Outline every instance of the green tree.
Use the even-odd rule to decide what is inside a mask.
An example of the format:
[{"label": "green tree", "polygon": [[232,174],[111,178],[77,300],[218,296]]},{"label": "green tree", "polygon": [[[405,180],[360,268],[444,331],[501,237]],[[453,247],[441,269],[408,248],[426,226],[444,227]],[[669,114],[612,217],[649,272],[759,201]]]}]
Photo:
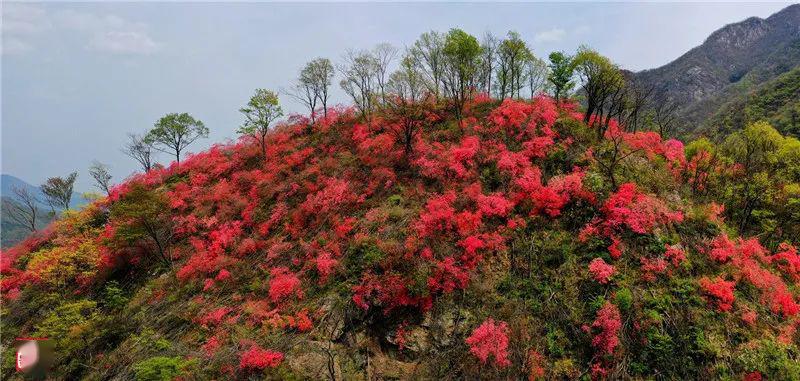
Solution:
[{"label": "green tree", "polygon": [[525,69],[525,65],[533,56],[526,43],[522,40],[517,32],[511,31],[503,41],[499,45],[497,54],[498,60],[497,84],[499,97],[503,100],[506,96],[513,97],[520,97],[520,92],[526,85],[525,77],[527,73]]},{"label": "green tree", "polygon": [[558,102],[570,92],[574,86],[573,77],[574,68],[571,57],[559,51],[560,52],[553,52],[549,55],[550,65],[549,63],[550,73],[548,79],[552,85],[554,93],[554,99]]},{"label": "green tree", "polygon": [[267,157],[266,152],[266,137],[270,129],[271,123],[283,115],[277,94],[269,90],[259,88],[255,90],[255,94],[250,99],[247,105],[239,110],[244,115],[245,119],[244,124],[237,130],[240,134],[251,137],[258,142],[262,152],[262,156],[265,161]]},{"label": "green tree", "polygon": [[195,119],[187,113],[170,113],[158,120],[155,124],[153,129],[148,132],[144,139],[145,143],[162,152],[175,155],[176,161],[180,163],[181,152],[188,146],[198,139],[208,137],[209,131],[201,121]]},{"label": "green tree", "polygon": [[590,48],[582,46],[572,61],[573,66],[580,77],[582,85],[583,94],[586,100],[586,110],[584,114],[584,123],[591,124],[602,122],[604,111],[611,101],[611,97],[621,89],[625,83],[619,68],[608,59]]},{"label": "green tree", "polygon": [[446,62],[445,85],[455,105],[457,114],[460,116],[463,106],[472,93],[477,75],[480,69],[482,49],[477,39],[460,29],[451,29],[446,36],[443,51]]},{"label": "green tree", "polygon": [[780,234],[787,227],[796,226],[800,223],[790,214],[785,214],[785,203],[791,204],[795,201],[794,188],[800,180],[800,143],[797,139],[783,136],[766,122],[758,122],[747,126],[744,130],[738,131],[730,135],[721,146],[723,154],[735,164],[734,171],[730,177],[730,185],[724,189],[725,204],[729,213],[738,225],[741,234],[753,229],[763,231],[769,235]]},{"label": "green tree", "polygon": [[109,222],[116,227],[114,239],[111,245],[126,247],[145,244],[151,251],[157,260],[168,266],[172,265],[173,260],[170,248],[173,239],[172,218],[165,197],[159,192],[149,190],[139,184],[133,184],[130,190],[124,194],[122,198],[110,206]]},{"label": "green tree", "polygon": [[40,186],[41,190],[52,210],[54,214],[56,208],[67,210],[69,209],[73,191],[74,184],[77,178],[77,172],[74,172],[65,177],[52,177],[47,179],[45,183]]}]

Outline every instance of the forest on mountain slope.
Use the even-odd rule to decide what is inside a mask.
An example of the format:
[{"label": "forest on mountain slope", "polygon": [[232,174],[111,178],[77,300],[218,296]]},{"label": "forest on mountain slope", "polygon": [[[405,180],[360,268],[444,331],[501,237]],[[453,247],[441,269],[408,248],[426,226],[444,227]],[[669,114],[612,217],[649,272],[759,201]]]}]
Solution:
[{"label": "forest on mountain slope", "polygon": [[[130,151],[144,171],[112,186],[109,176],[99,176],[108,194],[79,210],[65,210],[54,223],[1,254],[3,379],[17,379],[12,348],[15,337],[47,337],[54,343],[56,360],[50,376],[56,379],[120,380],[297,379],[800,379],[799,291],[800,285],[800,142],[758,119],[718,140],[700,139],[685,143],[668,137],[674,130],[674,118],[656,105],[607,58],[584,46],[573,55],[557,52],[538,60],[515,32],[493,43],[456,30],[426,33],[401,57],[398,71],[387,72],[387,44],[370,51],[349,53],[337,69],[352,106],[329,106],[327,96],[336,70],[328,59],[315,59],[301,71],[295,94],[308,101],[309,115],[283,116],[276,93],[260,88],[242,109],[241,139],[182,157],[188,143],[208,134],[203,123],[184,113],[167,114],[145,136],[133,136]],[[154,165],[149,154],[155,146],[177,159],[167,166]]]},{"label": "forest on mountain slope", "polygon": [[[752,17],[740,22],[727,25],[711,34],[703,43],[670,63],[658,68],[632,73],[632,77],[643,87],[652,91],[651,97],[664,104],[662,108],[673,110],[681,121],[681,134],[690,137],[706,135],[722,139],[732,131],[740,129],[748,122],[768,118],[780,132],[797,137],[797,126],[791,124],[791,110],[797,109],[797,97],[790,92],[784,92],[780,89],[793,84],[791,71],[796,74],[800,61],[800,3],[789,6],[765,19]],[[767,108],[753,105],[746,113],[740,109],[749,99],[754,99]],[[765,99],[779,103],[775,105],[763,105]],[[785,106],[778,111],[776,106]]]}]

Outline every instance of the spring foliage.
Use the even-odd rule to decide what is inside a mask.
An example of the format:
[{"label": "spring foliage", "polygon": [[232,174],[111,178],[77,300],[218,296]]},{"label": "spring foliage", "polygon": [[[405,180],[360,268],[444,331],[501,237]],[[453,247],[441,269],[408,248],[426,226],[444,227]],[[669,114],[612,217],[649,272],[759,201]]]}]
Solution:
[{"label": "spring foliage", "polygon": [[[689,378],[769,373],[776,362],[796,360],[797,292],[800,270],[793,199],[799,171],[789,172],[790,163],[789,138],[766,136],[776,142],[757,167],[743,168],[749,134],[730,141],[726,152],[709,142],[686,145],[651,132],[631,132],[613,121],[602,135],[585,124],[576,104],[539,95],[531,100],[468,98],[457,116],[442,102],[419,100],[413,124],[395,114],[374,112],[368,119],[352,108],[329,108],[323,118],[292,116],[264,135],[263,144],[246,137],[129,178],[110,189],[109,196],[65,217],[3,254],[0,264],[5,336],[28,335],[47,327],[74,334],[58,348],[83,348],[58,359],[56,370],[67,379],[85,376],[130,378],[137,374],[177,374],[185,369],[180,359],[206,359],[192,370],[217,379],[252,377],[290,378],[297,366],[330,351],[333,373],[370,363],[363,354],[377,349],[420,364],[421,377],[476,378],[481,375],[498,378],[575,378],[582,374],[613,378]],[[129,355],[142,362],[133,370],[118,365]],[[744,195],[742,178],[763,179]],[[440,347],[433,351],[419,335],[435,337]],[[63,311],[73,311],[64,326],[54,324]],[[150,328],[152,339],[130,325]],[[745,355],[774,359],[750,363]],[[472,51],[447,53],[470,58]],[[307,378],[322,378],[327,375],[302,373]]]}]

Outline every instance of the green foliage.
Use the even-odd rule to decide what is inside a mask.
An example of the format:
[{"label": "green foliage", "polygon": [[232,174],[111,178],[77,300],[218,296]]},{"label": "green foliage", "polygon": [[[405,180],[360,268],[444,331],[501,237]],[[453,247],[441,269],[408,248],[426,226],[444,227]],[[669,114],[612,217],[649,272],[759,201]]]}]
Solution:
[{"label": "green foliage", "polygon": [[621,288],[616,291],[615,299],[615,303],[619,308],[623,312],[628,311],[632,307],[633,297],[631,290],[628,288]]},{"label": "green foliage", "polygon": [[116,281],[109,281],[104,288],[103,297],[103,305],[107,308],[117,310],[123,308],[127,304],[129,299],[125,295],[124,291],[119,287],[119,283]]},{"label": "green foliage", "polygon": [[[764,231],[773,234],[789,229],[788,236],[800,234],[798,227],[800,212],[794,208],[798,203],[794,185],[800,182],[800,141],[791,137],[785,137],[766,122],[752,124],[728,137],[721,147],[721,152],[730,160],[740,166],[740,173],[733,174],[727,187],[719,189],[734,223],[738,226],[740,232]],[[776,240],[781,240],[782,236],[776,236]]]},{"label": "green foliage", "polygon": [[704,123],[707,129],[714,129],[720,137],[732,132],[743,129],[749,124],[760,121],[766,121],[775,126],[777,130],[784,134],[800,138],[800,65],[793,69],[762,84],[754,89],[749,87],[742,86],[743,90],[734,96],[729,97],[723,106],[716,110],[715,114]]},{"label": "green foliage", "polygon": [[754,343],[747,343],[735,359],[736,366],[745,372],[759,371],[767,380],[800,380],[800,361],[797,348],[793,346],[781,344],[774,341],[765,339]]},{"label": "green foliage", "polygon": [[183,374],[186,369],[196,364],[196,360],[185,361],[180,357],[171,357],[160,356],[153,357],[135,364],[133,367],[137,381],[170,381]]},{"label": "green foliage", "polygon": [[574,83],[572,79],[574,71],[574,66],[572,63],[572,58],[562,52],[553,52],[549,55],[550,65],[549,63],[550,73],[548,80],[552,84],[554,91],[554,95],[557,101],[558,100],[568,95],[574,86]]},{"label": "green foliage", "polygon": [[130,246],[140,243],[146,243],[150,245],[156,259],[169,266],[172,262],[169,245],[172,237],[171,220],[165,197],[159,192],[155,190],[149,190],[139,184],[134,184],[129,191],[124,194],[122,198],[111,206],[109,221],[116,227],[114,239],[110,244],[116,246]]},{"label": "green foliage", "polygon": [[182,151],[189,145],[198,139],[208,137],[209,131],[201,121],[195,119],[187,113],[170,113],[159,119],[144,138],[144,142],[163,152],[174,154],[176,158],[176,161],[180,162],[180,156]]},{"label": "green foliage", "polygon": [[256,138],[265,154],[266,146],[265,138],[273,121],[282,116],[283,112],[279,102],[278,95],[274,92],[269,90],[258,88],[250,99],[247,105],[239,110],[244,115],[245,120],[242,126],[238,129],[238,133]]},{"label": "green foliage", "polygon": [[348,278],[354,278],[358,274],[362,273],[364,269],[368,269],[377,266],[386,255],[381,250],[374,242],[364,241],[357,245],[351,246],[348,250],[345,259],[345,267],[350,275]]}]

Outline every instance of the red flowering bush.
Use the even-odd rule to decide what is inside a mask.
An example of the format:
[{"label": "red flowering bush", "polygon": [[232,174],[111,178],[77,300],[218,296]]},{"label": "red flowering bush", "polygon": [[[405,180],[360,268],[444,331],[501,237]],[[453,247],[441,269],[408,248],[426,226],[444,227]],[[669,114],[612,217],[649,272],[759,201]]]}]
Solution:
[{"label": "red flowering bush", "polygon": [[278,267],[271,270],[269,284],[269,296],[273,303],[277,303],[290,296],[295,295],[302,298],[302,291],[300,288],[301,282],[298,277],[287,268],[285,267]]},{"label": "red flowering bush", "polygon": [[246,370],[259,370],[267,368],[274,368],[280,365],[284,358],[283,354],[279,352],[270,350],[266,350],[256,345],[254,345],[247,351],[242,354],[240,358],[240,368]]},{"label": "red flowering bush", "polygon": [[491,355],[494,359],[495,365],[502,368],[512,364],[508,358],[508,346],[509,342],[508,335],[508,325],[504,322],[496,322],[490,318],[473,330],[472,334],[466,339],[466,343],[469,345],[471,353],[481,360],[482,363],[486,363]]},{"label": "red flowering bush", "polygon": [[614,266],[608,264],[601,258],[596,258],[590,262],[589,266],[589,270],[594,280],[601,284],[607,284],[615,272]]},{"label": "red flowering bush", "polygon": [[720,312],[725,312],[730,311],[733,305],[735,299],[733,290],[736,282],[726,281],[718,277],[713,280],[706,277],[700,279],[699,283],[702,290],[709,298],[709,303],[714,304]]},{"label": "red flowering bush", "polygon": [[592,340],[592,345],[599,351],[601,355],[613,355],[614,351],[619,344],[619,331],[622,326],[619,309],[613,304],[607,301],[598,312],[594,321],[591,326],[596,332]]}]

